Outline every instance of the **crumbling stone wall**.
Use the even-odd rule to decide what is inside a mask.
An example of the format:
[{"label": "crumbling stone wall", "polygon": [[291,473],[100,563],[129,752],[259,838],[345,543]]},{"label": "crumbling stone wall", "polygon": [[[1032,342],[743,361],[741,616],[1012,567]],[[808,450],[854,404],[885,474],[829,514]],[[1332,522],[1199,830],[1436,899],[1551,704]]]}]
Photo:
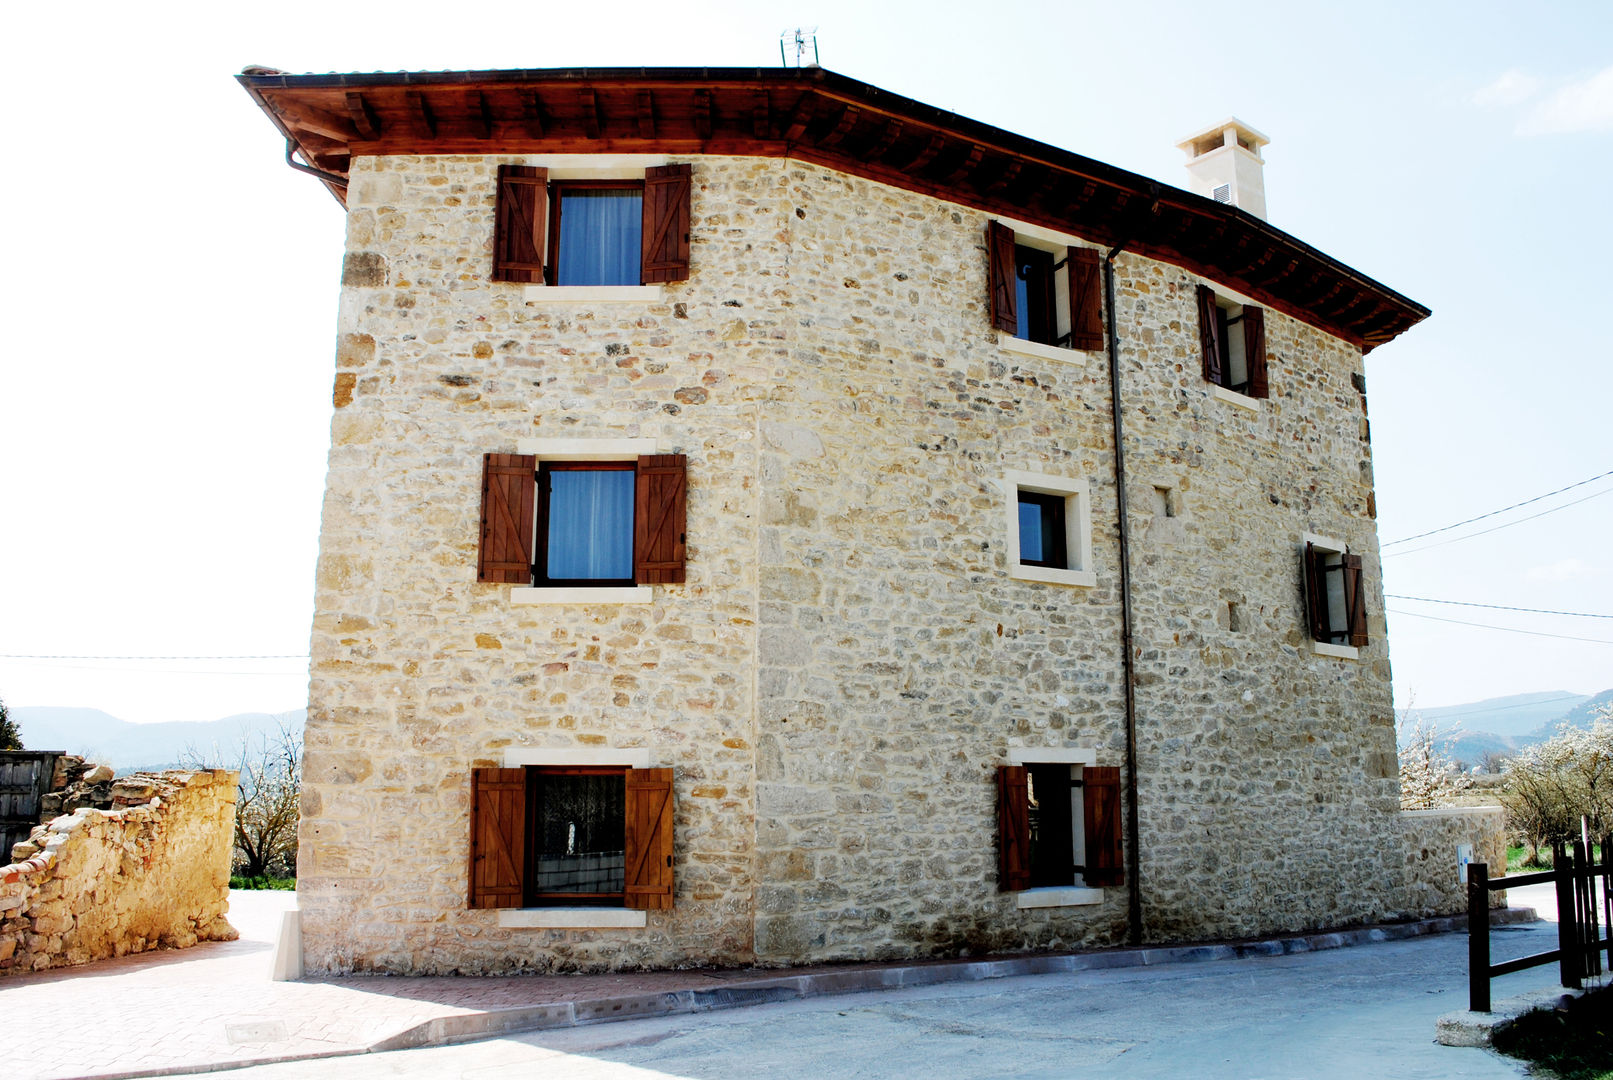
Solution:
[{"label": "crumbling stone wall", "polygon": [[[1504,814],[1501,807],[1455,807],[1427,810],[1402,811],[1399,816],[1403,842],[1405,886],[1404,914],[1413,917],[1459,914],[1467,910],[1466,889],[1458,870],[1458,845],[1473,845],[1472,862],[1486,862],[1491,878],[1505,874],[1507,849]],[[1506,907],[1505,891],[1491,892],[1491,907]]]},{"label": "crumbling stone wall", "polygon": [[238,774],[229,770],[129,775],[108,784],[112,810],[85,804],[34,829],[29,840],[13,847],[13,863],[0,868],[0,974],[68,966],[150,949],[187,947],[203,940],[232,940],[238,935],[225,918]]}]

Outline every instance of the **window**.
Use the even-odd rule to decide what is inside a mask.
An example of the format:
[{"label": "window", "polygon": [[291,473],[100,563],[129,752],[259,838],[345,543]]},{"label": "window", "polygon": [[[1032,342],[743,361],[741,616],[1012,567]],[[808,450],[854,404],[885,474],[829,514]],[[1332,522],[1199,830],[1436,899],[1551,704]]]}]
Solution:
[{"label": "window", "polygon": [[1029,234],[1021,234],[998,220],[988,224],[987,247],[990,272],[990,306],[993,325],[1011,339],[1065,349],[1091,351],[1103,349],[1100,260],[1095,249],[1060,244]]},{"label": "window", "polygon": [[603,765],[529,765],[510,768],[471,769],[472,791],[469,903],[470,908],[581,907],[671,908],[673,896],[673,770]]},{"label": "window", "polygon": [[498,173],[493,280],[560,287],[631,286],[686,280],[689,272],[691,165],[679,164],[645,168],[642,179],[581,180],[549,180],[546,167],[501,165]]},{"label": "window", "polygon": [[1101,900],[1101,895],[1085,895],[1085,891],[1124,883],[1121,839],[1119,768],[1090,765],[1090,751],[1015,751],[1014,756],[1030,759],[998,767],[999,882],[1002,891],[1048,890],[1043,896],[1021,896],[1020,907],[1058,906]]},{"label": "window", "polygon": [[[686,457],[676,454],[653,454],[627,458],[604,451],[573,450],[565,461],[541,461],[538,454],[484,454],[478,582],[591,588],[682,583],[685,579]],[[564,440],[569,447],[589,440]],[[593,458],[603,452],[607,460],[577,460]]]},{"label": "window", "polygon": [[1014,578],[1058,584],[1090,586],[1097,582],[1091,567],[1089,491],[1085,480],[1010,470],[1005,477],[1005,487],[1010,497],[1008,512],[1009,575]]},{"label": "window", "polygon": [[1342,541],[1306,535],[1303,550],[1304,593],[1310,633],[1320,652],[1353,658],[1360,647],[1368,643],[1361,557],[1350,553]]},{"label": "window", "polygon": [[1201,284],[1197,288],[1197,304],[1199,317],[1203,376],[1208,383],[1250,398],[1260,399],[1268,397],[1265,333],[1263,309],[1250,305],[1241,305],[1216,294],[1213,289]]}]

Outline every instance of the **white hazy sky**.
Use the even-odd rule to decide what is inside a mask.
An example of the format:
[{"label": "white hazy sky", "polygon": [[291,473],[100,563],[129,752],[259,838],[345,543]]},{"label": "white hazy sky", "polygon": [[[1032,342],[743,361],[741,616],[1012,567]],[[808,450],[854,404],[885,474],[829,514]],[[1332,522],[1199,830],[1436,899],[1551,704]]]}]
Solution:
[{"label": "white hazy sky", "polygon": [[[1613,231],[1613,5],[1462,2],[1313,4],[844,2],[648,3],[311,4],[285,0],[272,5],[15,4],[8,7],[0,88],[8,104],[5,178],[10,214],[0,302],[5,313],[0,418],[0,693],[9,705],[92,705],[132,721],[203,720],[241,711],[294,709],[306,700],[304,659],[207,659],[304,654],[307,648],[328,423],[343,215],[317,182],[285,168],[277,133],[230,76],[249,63],[297,72],[520,67],[778,65],[781,29],[816,25],[826,68],[1179,186],[1186,184],[1176,138],[1233,113],[1271,136],[1266,171],[1271,222],[1434,309],[1432,319],[1367,358],[1381,538],[1392,542],[1613,471],[1608,430]],[[1613,615],[1613,475],[1477,525],[1387,549],[1383,577],[1391,595]],[[1613,687],[1613,619],[1578,618],[1389,600],[1397,702],[1435,706],[1524,691]],[[1433,544],[1588,496],[1587,501],[1479,538]],[[30,659],[39,656],[184,658],[162,660]]]}]

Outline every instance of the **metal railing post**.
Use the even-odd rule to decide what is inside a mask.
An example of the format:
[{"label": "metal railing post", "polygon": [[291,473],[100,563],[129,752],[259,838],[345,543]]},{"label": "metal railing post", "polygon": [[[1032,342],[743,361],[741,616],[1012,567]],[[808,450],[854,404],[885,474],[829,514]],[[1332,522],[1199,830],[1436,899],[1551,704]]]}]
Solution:
[{"label": "metal railing post", "polygon": [[1487,865],[1482,862],[1472,862],[1467,867],[1470,1011],[1489,1012],[1491,1008],[1490,985],[1489,910],[1489,895]]}]

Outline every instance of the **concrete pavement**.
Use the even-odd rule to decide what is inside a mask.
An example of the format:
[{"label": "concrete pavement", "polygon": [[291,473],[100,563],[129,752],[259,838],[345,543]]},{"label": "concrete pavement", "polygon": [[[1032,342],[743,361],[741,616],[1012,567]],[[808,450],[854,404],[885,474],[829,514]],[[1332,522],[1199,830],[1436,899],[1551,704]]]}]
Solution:
[{"label": "concrete pavement", "polygon": [[[675,1014],[674,1028],[714,1009],[879,987],[898,987],[926,1002],[989,1000],[1017,976],[1041,972],[1025,984],[1031,1014],[1044,986],[1088,1002],[1074,1011],[1082,1018],[1104,1017],[1108,990],[1094,997],[1087,986],[1138,986],[1140,1028],[1128,1035],[1103,1035],[1143,1048],[1148,1030],[1167,1030],[1181,988],[1194,997],[1206,992],[1205,973],[1256,963],[1292,964],[1297,975],[1314,961],[1317,972],[1395,947],[1420,946],[1437,958],[1415,977],[1388,973],[1389,980],[1460,989],[1465,970],[1465,936],[1410,937],[1451,923],[1390,927],[1245,944],[921,964],[853,965],[779,972],[736,971],[510,978],[358,978],[290,983],[268,982],[273,936],[290,894],[234,893],[230,918],[242,932],[242,940],[111,960],[81,968],[0,979],[0,1013],[9,1031],[35,1033],[25,1053],[8,1055],[7,1076],[47,1078],[153,1075],[325,1055],[353,1054],[540,1028],[566,1028],[637,1015]],[[1432,1035],[1433,1017],[1462,1003],[1443,995],[1418,1036],[1425,1043]],[[309,1066],[351,1072],[382,1056]],[[1329,984],[1315,984],[1317,1014],[1327,1015]],[[1034,1037],[1058,1043],[1097,1037],[1055,1032]],[[1497,959],[1504,955],[1520,930],[1498,933]],[[1551,976],[1538,969],[1508,978],[1547,984]],[[553,1039],[600,1039],[612,1044],[621,1037],[555,1034]],[[836,1017],[841,997],[820,999]],[[550,1045],[522,1042],[519,1046],[561,1052]],[[982,1046],[998,1039],[981,1026]],[[1336,946],[1371,941],[1380,943],[1345,950]],[[980,1025],[964,1017],[945,1024]],[[1110,1018],[1131,1023],[1131,1012]],[[1497,998],[1509,992],[1499,980]]]}]

